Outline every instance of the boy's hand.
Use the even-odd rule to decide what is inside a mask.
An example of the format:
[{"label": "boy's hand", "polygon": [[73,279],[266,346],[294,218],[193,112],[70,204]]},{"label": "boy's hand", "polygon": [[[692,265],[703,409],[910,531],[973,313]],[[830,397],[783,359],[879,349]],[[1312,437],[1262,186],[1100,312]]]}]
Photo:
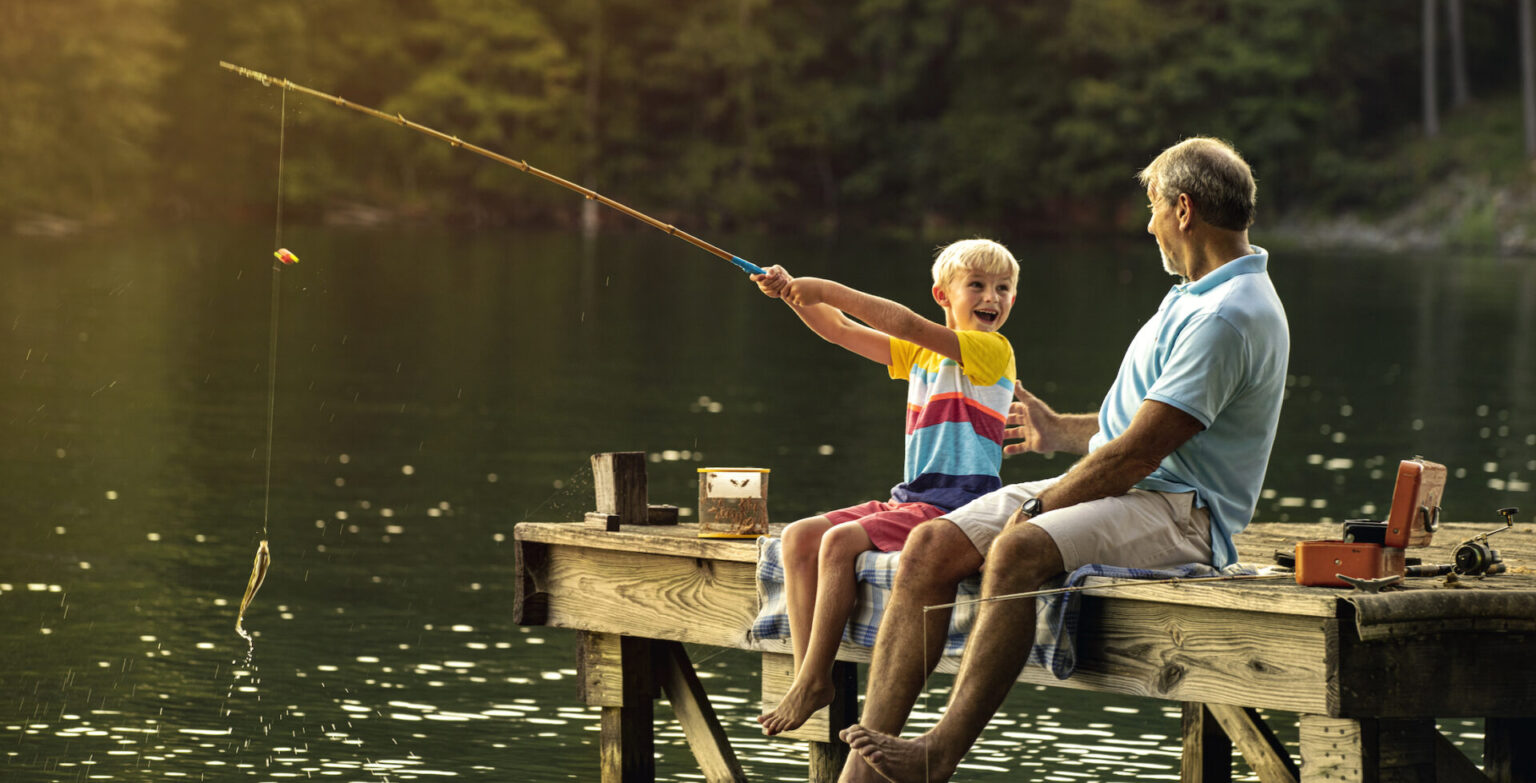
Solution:
[{"label": "boy's hand", "polygon": [[828,281],[816,278],[807,277],[791,280],[780,295],[786,302],[797,306],[813,306],[824,302],[827,290],[830,286]]},{"label": "boy's hand", "polygon": [[771,298],[781,298],[785,290],[795,279],[781,266],[773,265],[765,269],[763,275],[751,275],[750,279],[758,284],[761,291]]}]

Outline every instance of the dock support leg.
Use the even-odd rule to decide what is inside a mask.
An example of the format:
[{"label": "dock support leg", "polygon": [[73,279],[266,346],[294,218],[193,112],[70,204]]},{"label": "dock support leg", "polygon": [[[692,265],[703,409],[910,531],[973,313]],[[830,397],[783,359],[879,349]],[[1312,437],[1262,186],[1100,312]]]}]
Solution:
[{"label": "dock support leg", "polygon": [[1182,706],[1183,712],[1183,751],[1181,765],[1181,783],[1231,783],[1232,744],[1230,738],[1223,732],[1215,718],[1202,702],[1184,702]]},{"label": "dock support leg", "polygon": [[1299,769],[1276,736],[1254,709],[1229,705],[1209,704],[1205,707],[1216,720],[1262,783],[1296,783],[1300,777]]},{"label": "dock support leg", "polygon": [[746,778],[714,710],[681,643],[673,641],[657,641],[654,648],[660,683],[684,732],[685,737],[707,781],[711,783],[745,783]]},{"label": "dock support leg", "polygon": [[657,695],[652,640],[611,634],[580,632],[578,653],[579,691],[585,704],[601,707],[601,783],[649,783],[655,779],[654,753],[654,700]]},{"label": "dock support leg", "polygon": [[1536,783],[1536,747],[1531,742],[1536,736],[1536,718],[1486,718],[1484,768],[1488,778],[1494,783]]}]

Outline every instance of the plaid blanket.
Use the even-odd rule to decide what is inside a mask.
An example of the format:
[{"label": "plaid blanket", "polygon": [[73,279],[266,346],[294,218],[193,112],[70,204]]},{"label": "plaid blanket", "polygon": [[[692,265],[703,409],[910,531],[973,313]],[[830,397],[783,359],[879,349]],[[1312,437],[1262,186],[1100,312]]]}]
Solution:
[{"label": "plaid blanket", "polygon": [[[1029,663],[1041,665],[1060,679],[1067,679],[1076,667],[1075,646],[1081,602],[1081,591],[1037,597],[1037,629]],[[844,636],[844,641],[871,648],[893,587],[900,553],[869,551],[857,559],[858,597]],[[752,641],[789,638],[789,628],[783,584],[784,577],[779,538],[760,538],[757,577],[759,613],[748,635]],[[1090,576],[1124,579],[1163,579],[1258,573],[1252,565],[1238,563],[1219,571],[1207,564],[1192,563],[1173,569],[1141,569],[1089,564],[1042,588],[1082,585]],[[960,655],[980,605],[975,602],[958,605],[953,611],[944,655]],[[980,575],[966,579],[958,588],[956,600],[962,603],[980,596]]]}]

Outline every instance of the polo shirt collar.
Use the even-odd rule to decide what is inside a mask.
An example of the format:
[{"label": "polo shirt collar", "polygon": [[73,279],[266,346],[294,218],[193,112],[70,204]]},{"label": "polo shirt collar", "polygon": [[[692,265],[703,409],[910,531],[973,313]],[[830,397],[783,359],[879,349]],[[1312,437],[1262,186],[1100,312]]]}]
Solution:
[{"label": "polo shirt collar", "polygon": [[1264,273],[1267,269],[1268,251],[1256,245],[1249,244],[1254,253],[1237,258],[1222,265],[1197,281],[1174,286],[1175,291],[1186,294],[1202,294],[1229,280],[1244,274]]}]

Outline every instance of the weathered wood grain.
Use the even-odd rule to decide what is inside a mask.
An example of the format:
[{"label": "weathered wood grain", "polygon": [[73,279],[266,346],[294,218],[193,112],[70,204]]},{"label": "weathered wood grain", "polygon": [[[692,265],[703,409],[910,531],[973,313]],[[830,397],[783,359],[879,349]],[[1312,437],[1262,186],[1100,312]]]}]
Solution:
[{"label": "weathered wood grain", "polygon": [[515,526],[514,536],[519,540],[549,544],[565,544],[595,549],[703,558],[722,561],[757,563],[757,544],[755,540],[739,540],[698,538],[698,524],[663,525],[626,529],[611,533],[587,529],[579,523],[547,523],[525,522]]},{"label": "weathered wood grain", "polygon": [[746,631],[756,614],[755,572],[751,564],[555,545],[549,545],[545,581],[549,593],[548,624],[552,626],[736,648],[746,647]]}]

